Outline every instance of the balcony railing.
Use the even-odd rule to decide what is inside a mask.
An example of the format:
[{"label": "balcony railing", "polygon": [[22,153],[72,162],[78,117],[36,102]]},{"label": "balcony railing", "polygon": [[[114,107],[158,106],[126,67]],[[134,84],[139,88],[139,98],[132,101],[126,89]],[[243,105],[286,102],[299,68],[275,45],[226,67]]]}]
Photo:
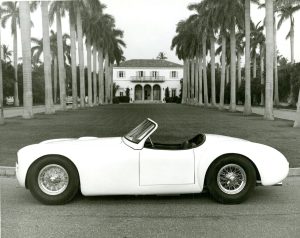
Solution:
[{"label": "balcony railing", "polygon": [[151,76],[131,76],[131,82],[163,82],[165,81],[165,77],[163,76],[155,76],[157,77]]}]

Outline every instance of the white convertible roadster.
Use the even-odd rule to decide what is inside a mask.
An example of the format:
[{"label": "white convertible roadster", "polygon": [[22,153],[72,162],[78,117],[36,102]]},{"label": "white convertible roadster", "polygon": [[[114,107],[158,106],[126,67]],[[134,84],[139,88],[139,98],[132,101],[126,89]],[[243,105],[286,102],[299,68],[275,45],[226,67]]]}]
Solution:
[{"label": "white convertible roadster", "polygon": [[265,186],[278,184],[288,175],[289,164],[285,157],[277,150],[268,146],[236,138],[209,134],[198,134],[193,138],[180,144],[167,144],[153,143],[150,136],[158,127],[157,123],[150,119],[147,119],[123,137],[108,138],[84,137],[77,139],[58,139],[44,141],[40,143],[27,146],[18,151],[18,160],[16,164],[16,175],[21,186],[29,188],[34,197],[46,204],[63,204],[71,200],[80,189],[81,193],[86,196],[103,195],[173,194],[200,193],[206,188],[215,200],[222,203],[239,203],[245,200],[257,184]]}]

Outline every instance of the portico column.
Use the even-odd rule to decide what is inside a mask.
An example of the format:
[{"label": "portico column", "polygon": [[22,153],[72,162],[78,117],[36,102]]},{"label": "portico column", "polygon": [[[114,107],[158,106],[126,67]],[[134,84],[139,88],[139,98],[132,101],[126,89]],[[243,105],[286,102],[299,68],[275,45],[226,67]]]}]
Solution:
[{"label": "portico column", "polygon": [[161,88],[161,102],[163,102],[164,96],[164,90],[165,89]]},{"label": "portico column", "polygon": [[142,101],[144,101],[144,86],[142,84]]}]

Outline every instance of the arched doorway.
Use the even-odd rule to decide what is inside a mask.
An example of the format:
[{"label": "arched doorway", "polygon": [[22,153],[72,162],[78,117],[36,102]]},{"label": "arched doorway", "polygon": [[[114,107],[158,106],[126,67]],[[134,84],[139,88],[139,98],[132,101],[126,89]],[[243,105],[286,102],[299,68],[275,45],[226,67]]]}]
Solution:
[{"label": "arched doorway", "polygon": [[135,88],[135,101],[140,100],[142,100],[142,86],[140,85],[136,85]]},{"label": "arched doorway", "polygon": [[153,90],[153,100],[159,100],[160,102],[161,98],[161,89],[159,85],[154,85]]},{"label": "arched doorway", "polygon": [[149,85],[145,85],[144,88],[144,100],[151,100],[151,86]]}]

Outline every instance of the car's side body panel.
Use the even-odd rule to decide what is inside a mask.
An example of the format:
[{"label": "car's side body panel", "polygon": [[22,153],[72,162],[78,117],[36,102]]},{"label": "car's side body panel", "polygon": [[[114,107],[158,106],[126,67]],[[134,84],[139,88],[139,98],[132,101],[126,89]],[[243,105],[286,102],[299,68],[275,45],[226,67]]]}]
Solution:
[{"label": "car's side body panel", "polygon": [[140,152],[140,186],[159,185],[174,185],[195,184],[195,164],[194,153],[193,149],[181,150],[161,150],[144,148]]}]

